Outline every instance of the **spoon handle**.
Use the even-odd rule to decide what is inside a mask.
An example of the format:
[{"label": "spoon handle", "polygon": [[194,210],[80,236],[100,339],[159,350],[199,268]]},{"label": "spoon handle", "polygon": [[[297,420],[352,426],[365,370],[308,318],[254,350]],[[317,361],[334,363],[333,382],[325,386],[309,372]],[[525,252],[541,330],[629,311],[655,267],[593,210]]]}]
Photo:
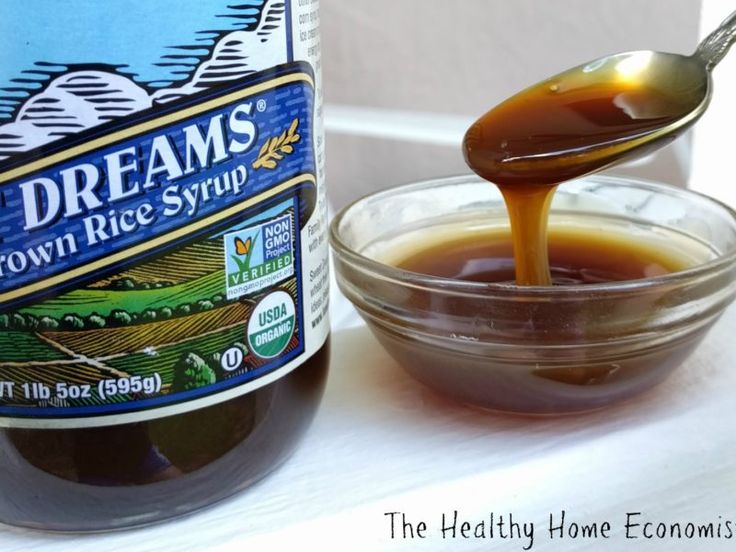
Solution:
[{"label": "spoon handle", "polygon": [[706,37],[699,45],[694,54],[695,57],[699,57],[703,62],[709,71],[719,63],[727,53],[732,44],[736,41],[736,12],[733,12],[730,16],[721,23],[719,27]]}]

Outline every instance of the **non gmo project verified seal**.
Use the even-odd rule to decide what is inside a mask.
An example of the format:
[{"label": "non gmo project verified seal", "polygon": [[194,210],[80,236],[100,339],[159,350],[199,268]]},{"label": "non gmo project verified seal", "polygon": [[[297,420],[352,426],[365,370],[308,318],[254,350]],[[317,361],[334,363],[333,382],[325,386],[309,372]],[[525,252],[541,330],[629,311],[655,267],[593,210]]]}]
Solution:
[{"label": "non gmo project verified seal", "polygon": [[290,213],[269,221],[236,231],[225,235],[226,279],[227,299],[234,299],[259,291],[294,275],[294,235],[292,217]]}]

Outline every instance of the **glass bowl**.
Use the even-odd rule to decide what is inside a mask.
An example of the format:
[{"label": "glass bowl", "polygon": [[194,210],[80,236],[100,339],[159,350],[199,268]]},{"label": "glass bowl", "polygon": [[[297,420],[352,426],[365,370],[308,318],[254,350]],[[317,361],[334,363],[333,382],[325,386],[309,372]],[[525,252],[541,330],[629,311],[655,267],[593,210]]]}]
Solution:
[{"label": "glass bowl", "polygon": [[612,283],[545,287],[522,287],[511,284],[462,281],[408,272],[391,265],[419,239],[461,228],[469,232],[508,226],[504,202],[497,188],[473,175],[416,183],[368,196],[343,209],[332,222],[330,235],[339,288],[354,305],[385,349],[415,379],[462,402],[490,409],[529,414],[555,414],[596,409],[638,394],[658,384],[686,359],[736,295],[736,213],[723,204],[693,192],[635,179],[596,175],[560,185],[552,205],[549,228],[569,228],[616,233],[677,252],[690,260],[691,268],[662,276]]}]

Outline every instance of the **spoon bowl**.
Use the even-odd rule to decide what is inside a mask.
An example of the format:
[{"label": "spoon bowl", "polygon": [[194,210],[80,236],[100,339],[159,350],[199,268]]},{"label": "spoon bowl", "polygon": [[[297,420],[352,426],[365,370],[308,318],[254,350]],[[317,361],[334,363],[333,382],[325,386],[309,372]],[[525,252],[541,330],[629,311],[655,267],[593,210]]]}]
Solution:
[{"label": "spoon bowl", "polygon": [[708,108],[712,90],[711,70],[720,61],[736,38],[736,11],[715,31],[705,39],[692,56],[650,51],[634,51],[603,57],[568,70],[545,80],[511,97],[484,115],[469,128],[463,143],[464,154],[469,165],[480,176],[497,184],[552,185],[597,171],[635,156],[642,156],[671,142],[692,126]]}]

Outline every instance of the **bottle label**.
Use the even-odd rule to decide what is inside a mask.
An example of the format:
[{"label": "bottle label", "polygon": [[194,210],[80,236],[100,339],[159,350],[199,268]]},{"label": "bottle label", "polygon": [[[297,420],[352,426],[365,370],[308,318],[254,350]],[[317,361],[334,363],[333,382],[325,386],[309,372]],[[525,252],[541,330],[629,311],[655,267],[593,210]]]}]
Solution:
[{"label": "bottle label", "polygon": [[[44,40],[0,70],[0,85],[9,93],[0,110],[0,249],[0,426],[39,428],[83,427],[120,424],[180,413],[221,402],[271,383],[296,368],[323,345],[328,332],[327,293],[326,201],[322,184],[322,140],[317,3],[265,1],[239,5],[208,1],[198,26],[189,19],[205,8],[198,2],[177,0],[174,19],[186,17],[188,23],[174,32],[181,46],[171,49],[144,44],[134,31],[153,28],[143,12],[124,16],[137,22],[122,53],[90,31],[87,25],[106,17],[109,6],[75,0],[64,4],[79,43],[69,42],[68,49],[44,50]],[[24,33],[43,32],[45,14],[30,2],[26,20],[15,12],[12,35],[25,44]],[[172,23],[162,3],[134,3],[143,11]],[[121,54],[131,59],[125,64],[110,63]]]}]

